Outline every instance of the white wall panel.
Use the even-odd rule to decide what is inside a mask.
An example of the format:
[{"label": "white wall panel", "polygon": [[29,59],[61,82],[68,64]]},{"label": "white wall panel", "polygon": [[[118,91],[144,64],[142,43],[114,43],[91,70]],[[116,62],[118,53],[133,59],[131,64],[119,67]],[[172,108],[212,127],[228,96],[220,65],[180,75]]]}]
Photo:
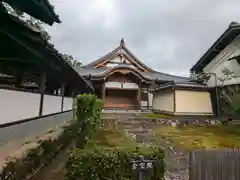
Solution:
[{"label": "white wall panel", "polygon": [[64,104],[63,108],[64,106],[63,111],[65,111],[73,109],[73,98],[66,98],[65,96],[64,100]]},{"label": "white wall panel", "polygon": [[138,84],[134,83],[122,83],[122,87],[126,89],[138,89],[139,88]]},{"label": "white wall panel", "polygon": [[38,116],[39,112],[40,98],[40,94],[24,92],[11,90],[0,89],[0,124],[2,124],[12,122],[29,118]]},{"label": "white wall panel", "polygon": [[121,83],[119,82],[114,82],[108,81],[110,82],[106,82],[105,85],[106,88],[121,88]]},{"label": "white wall panel", "polygon": [[61,96],[54,96],[48,95],[44,95],[43,111],[43,115],[45,115],[61,112],[61,108],[62,98]]},{"label": "white wall panel", "polygon": [[[240,37],[238,36],[215,57],[203,70],[206,73],[215,73],[217,77],[217,84],[219,85],[220,83],[219,78],[223,77],[224,75],[222,72],[223,69],[226,68],[228,69],[236,75],[238,76],[240,71],[240,67],[239,63],[235,60],[231,60],[231,61],[228,60],[238,55],[240,55]],[[233,78],[232,80],[228,80],[224,82],[225,85],[236,84],[240,83],[240,78]],[[209,79],[208,83],[208,86],[212,87],[216,85],[214,76],[213,76]]]}]

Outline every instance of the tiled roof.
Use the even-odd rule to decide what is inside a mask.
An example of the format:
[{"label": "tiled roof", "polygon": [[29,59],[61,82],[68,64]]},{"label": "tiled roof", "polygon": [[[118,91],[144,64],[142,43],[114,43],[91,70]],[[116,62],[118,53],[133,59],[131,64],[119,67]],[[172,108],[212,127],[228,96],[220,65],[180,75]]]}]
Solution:
[{"label": "tiled roof", "polygon": [[0,78],[14,78],[12,76],[0,73]]},{"label": "tiled roof", "polygon": [[[159,72],[140,72],[141,75],[145,78],[152,81],[158,80],[156,81],[170,81],[179,82],[186,81],[190,81],[191,79],[187,77],[182,77],[168,74]],[[99,68],[85,67],[77,66],[79,67],[75,67],[75,69],[78,73],[79,75],[84,76],[88,76],[90,73],[92,77],[94,77],[103,76],[108,70],[109,72],[109,68]],[[123,65],[119,65],[121,66],[117,66],[117,68],[123,67],[130,68],[129,66]]]},{"label": "tiled roof", "polygon": [[177,82],[171,81],[173,82],[166,83],[162,85],[161,84],[158,88],[154,89],[154,91],[161,90],[169,88],[180,87],[185,88],[200,89],[206,89],[208,88],[207,85],[202,84],[195,82],[191,81],[187,81]]}]

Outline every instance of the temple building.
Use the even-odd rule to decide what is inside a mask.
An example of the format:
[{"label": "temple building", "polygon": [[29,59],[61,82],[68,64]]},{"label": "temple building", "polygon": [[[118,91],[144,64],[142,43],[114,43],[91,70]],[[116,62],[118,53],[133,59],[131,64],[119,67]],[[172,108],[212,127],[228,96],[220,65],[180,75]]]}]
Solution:
[{"label": "temple building", "polygon": [[91,81],[95,90],[95,94],[103,99],[105,108],[128,108],[145,107],[147,108],[152,106],[153,98],[152,90],[158,87],[163,84],[171,82],[186,82],[190,81],[190,78],[171,75],[169,74],[158,72],[149,67],[142,62],[132,54],[126,46],[124,40],[122,39],[119,46],[111,52],[87,65],[83,66],[79,66],[74,69],[82,76],[86,78],[91,78]]}]

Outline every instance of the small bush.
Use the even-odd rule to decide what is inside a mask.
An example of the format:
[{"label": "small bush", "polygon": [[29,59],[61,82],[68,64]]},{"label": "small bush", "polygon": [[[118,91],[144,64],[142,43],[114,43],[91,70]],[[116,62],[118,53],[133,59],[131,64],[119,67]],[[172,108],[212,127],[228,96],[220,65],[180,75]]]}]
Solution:
[{"label": "small bush", "polygon": [[125,149],[96,149],[90,152],[87,150],[83,150],[77,149],[71,153],[66,166],[67,173],[65,179],[66,180],[74,180],[78,179],[85,180],[93,179],[100,180],[106,179],[123,180],[129,180],[136,179],[137,176],[136,171],[132,170],[132,160],[139,159],[142,154],[146,159],[153,159],[157,161],[153,169],[145,172],[144,177],[145,180],[158,180],[163,179],[164,175],[164,164],[163,157],[164,159],[164,154],[162,150],[158,148],[137,148],[133,150]]}]

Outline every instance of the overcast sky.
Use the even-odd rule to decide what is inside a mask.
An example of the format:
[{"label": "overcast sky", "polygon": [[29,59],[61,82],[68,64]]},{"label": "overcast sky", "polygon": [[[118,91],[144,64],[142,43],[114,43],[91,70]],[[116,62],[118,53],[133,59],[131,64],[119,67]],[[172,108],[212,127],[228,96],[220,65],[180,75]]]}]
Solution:
[{"label": "overcast sky", "polygon": [[47,29],[52,37],[52,41],[55,45],[57,49],[63,53],[67,53],[72,55],[84,64],[88,63],[102,56],[111,51],[118,46],[121,39],[123,37],[127,46],[136,57],[150,67],[158,71],[178,75],[187,76],[191,67],[227,28],[231,21],[240,21],[240,0],[143,0],[49,0],[55,6],[55,10],[60,16],[62,23],[47,27]]}]

